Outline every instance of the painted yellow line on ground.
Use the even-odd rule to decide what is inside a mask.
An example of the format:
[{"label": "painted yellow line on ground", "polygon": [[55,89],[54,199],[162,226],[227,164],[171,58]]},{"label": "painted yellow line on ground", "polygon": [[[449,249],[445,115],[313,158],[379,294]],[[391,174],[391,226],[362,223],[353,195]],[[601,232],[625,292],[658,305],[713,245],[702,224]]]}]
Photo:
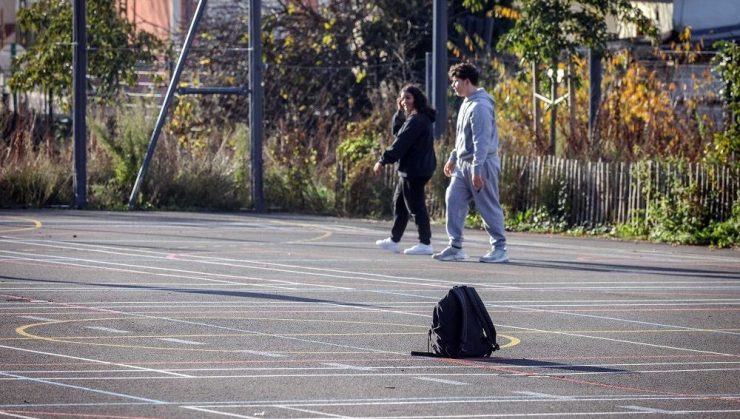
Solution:
[{"label": "painted yellow line on ground", "polygon": [[[100,318],[65,320],[56,320],[25,325],[17,327],[14,332],[24,337],[16,339],[35,340],[40,340],[59,343],[64,343],[80,345],[148,349],[175,350],[210,352],[243,352],[239,350],[190,348],[178,348],[154,346],[88,342],[94,339],[105,339],[110,340],[135,338],[139,339],[144,338],[183,337],[242,337],[255,336],[255,333],[211,334],[160,335],[126,336],[90,336],[84,337],[62,336],[44,336],[28,332],[31,328],[47,326],[83,322],[123,320],[133,320],[129,317],[119,317],[115,318]],[[280,334],[275,336],[298,337],[296,336],[363,336],[386,335],[426,335],[426,332],[380,332],[374,333],[362,332],[360,333],[327,333],[305,334]],[[359,324],[377,326],[388,326],[388,323],[327,320],[313,320],[284,318],[280,319],[258,318],[247,318],[250,320],[311,321],[325,323],[338,323]],[[520,343],[519,339],[508,335],[498,334],[497,336],[508,339],[508,343],[500,348],[509,348]],[[401,326],[426,330],[427,326],[400,324],[389,324],[395,326]],[[234,320],[234,318],[209,318],[213,320]]]},{"label": "painted yellow line on ground", "polygon": [[[0,338],[0,342],[11,341],[47,339],[66,340],[115,340],[138,339],[184,338],[212,338],[245,337],[256,336],[252,333],[214,334],[197,334],[155,335],[114,335],[78,336],[42,335],[33,334],[26,331],[29,337],[11,338]],[[278,336],[294,337],[311,336],[371,336],[394,335],[417,335],[426,336],[427,332],[357,332],[353,333],[282,333]]]},{"label": "painted yellow line on ground", "polygon": [[20,217],[12,216],[0,216],[0,222],[4,218],[8,219],[12,219],[19,220],[33,224],[32,226],[24,227],[4,228],[0,228],[0,234],[15,232],[26,231],[30,230],[39,229],[42,227],[42,223],[38,220]]},{"label": "painted yellow line on ground", "polygon": [[[76,319],[74,320],[58,320],[31,324],[20,326],[15,329],[16,333],[31,340],[40,340],[58,343],[65,343],[79,345],[112,347],[125,348],[150,349],[188,351],[231,353],[240,353],[244,350],[209,349],[197,348],[179,348],[155,346],[134,345],[88,342],[81,342],[64,338],[45,336],[32,333],[28,330],[37,327],[72,323],[83,322],[121,320],[133,320],[129,317],[120,317],[118,318]],[[344,323],[365,324],[377,326],[387,324],[381,323],[323,320],[324,323]],[[276,319],[258,318],[257,320],[309,321],[312,320],[282,319]],[[414,325],[404,325],[396,324],[396,326],[403,326],[420,328],[422,326]],[[234,320],[233,318],[211,318],[211,319]],[[275,337],[289,336],[286,334],[275,335]],[[243,336],[258,335],[255,333],[253,334],[247,333]],[[168,335],[158,335],[157,339]],[[109,338],[117,338],[112,336]]]},{"label": "painted yellow line on ground", "polygon": [[[210,316],[204,315],[202,316],[168,316],[167,319],[186,320],[246,320],[269,321],[294,322],[336,323],[381,326],[387,327],[388,326],[407,327],[421,329],[428,329],[428,326],[413,324],[394,323],[382,322],[321,319],[293,318],[259,317],[221,316]],[[146,321],[159,320],[166,320],[164,319],[155,319],[144,317],[107,317],[105,318],[90,318],[66,320],[53,320],[53,322],[69,323],[78,322],[110,321],[121,320],[129,321],[134,320]]]},{"label": "painted yellow line on ground", "polygon": [[515,337],[503,334],[497,333],[497,337],[505,338],[509,340],[509,343],[508,343],[504,345],[500,345],[500,349],[504,349],[512,347],[518,345],[521,341],[521,340]]},{"label": "painted yellow line on ground", "polygon": [[286,242],[286,244],[292,244],[317,241],[323,240],[330,237],[333,233],[331,231],[323,230],[318,226],[309,224],[289,222],[277,220],[271,220],[272,223],[284,225],[294,226],[301,227],[317,231],[323,233],[316,237],[306,239],[290,241]]}]

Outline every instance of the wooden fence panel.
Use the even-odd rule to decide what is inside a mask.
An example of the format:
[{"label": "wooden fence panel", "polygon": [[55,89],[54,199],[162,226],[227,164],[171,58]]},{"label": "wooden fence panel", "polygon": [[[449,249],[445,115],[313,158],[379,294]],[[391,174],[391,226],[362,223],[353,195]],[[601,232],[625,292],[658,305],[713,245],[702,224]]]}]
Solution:
[{"label": "wooden fence panel", "polygon": [[[692,187],[695,198],[715,219],[722,220],[731,216],[733,203],[739,198],[740,182],[738,170],[727,167],[709,167],[696,163],[685,165],[649,161],[632,164],[624,163],[592,162],[541,157],[503,156],[503,170],[518,172],[517,178],[521,180],[519,194],[515,199],[502,193],[501,202],[515,211],[534,209],[546,204],[544,194],[553,193],[549,188],[558,185],[566,190],[558,192],[566,198],[570,213],[567,218],[571,224],[592,226],[621,224],[629,222],[633,217],[649,215],[650,208],[648,203],[655,205],[664,197],[676,192],[675,187]],[[512,179],[511,175],[503,178]]]},{"label": "wooden fence panel", "polygon": [[[511,211],[520,212],[541,207],[554,197],[566,199],[566,220],[573,226],[590,226],[624,224],[639,218],[647,220],[651,207],[648,203],[656,204],[660,198],[673,192],[674,186],[692,187],[695,199],[708,211],[714,220],[724,220],[731,216],[734,202],[740,198],[740,170],[725,166],[707,166],[697,163],[683,165],[655,162],[621,163],[596,162],[562,159],[552,157],[502,156],[501,191],[501,203]],[[345,171],[348,165],[339,164],[337,170],[336,209],[347,209],[346,200],[351,198],[343,184],[347,178]],[[431,217],[443,218],[445,209],[444,194],[430,192],[427,200]],[[387,167],[381,179],[391,191],[398,179],[393,167]],[[556,186],[563,189],[553,191]]]}]

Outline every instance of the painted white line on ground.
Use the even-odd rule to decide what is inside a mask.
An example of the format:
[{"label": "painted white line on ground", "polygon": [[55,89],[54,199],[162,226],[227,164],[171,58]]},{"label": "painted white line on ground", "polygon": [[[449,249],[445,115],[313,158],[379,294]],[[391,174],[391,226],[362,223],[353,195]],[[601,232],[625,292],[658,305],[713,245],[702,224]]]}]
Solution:
[{"label": "painted white line on ground", "polygon": [[452,385],[468,385],[468,383],[453,380],[449,380],[430,377],[413,377],[418,380],[434,382]]},{"label": "painted white line on ground", "polygon": [[617,322],[643,325],[660,327],[672,329],[677,329],[700,332],[710,332],[722,334],[726,334],[740,336],[740,333],[722,330],[698,328],[674,325],[662,323],[626,319],[607,316],[580,313],[576,313],[565,311],[549,310],[530,308],[520,306],[504,305],[491,302],[483,302],[488,307],[499,307],[513,309],[517,309],[526,311],[550,314],[566,315],[567,316],[591,318],[601,320],[617,321]]},{"label": "painted white line on ground", "polygon": [[[246,286],[262,286],[272,288],[287,290],[295,290],[295,288],[288,288],[282,287],[272,284],[250,284],[206,278],[204,276],[229,277],[239,279],[251,280],[296,285],[290,281],[272,280],[260,278],[234,275],[218,274],[207,272],[203,272],[129,264],[108,262],[76,258],[58,257],[54,258],[62,260],[53,260],[41,258],[37,255],[19,252],[0,251],[1,252],[12,253],[20,256],[13,256],[15,259],[67,266],[82,267],[87,268],[148,275],[179,278],[196,279],[208,282],[232,284]],[[128,269],[103,266],[98,265],[110,265],[126,267]],[[160,273],[151,271],[168,271],[177,273]],[[188,276],[184,274],[196,274],[201,276]],[[143,270],[129,269],[131,268],[147,269]],[[77,263],[74,262],[84,262],[89,264]]]},{"label": "painted white line on ground", "polygon": [[37,383],[69,388],[101,394],[124,398],[156,404],[162,404],[162,401],[151,399],[120,393],[102,390],[86,387],[62,383],[44,379],[21,376],[22,375],[11,374],[0,371],[0,375],[13,378]]},{"label": "painted white line on ground", "polygon": [[[381,372],[385,370],[456,370],[469,369],[468,365],[442,365],[438,364],[418,365],[401,365],[364,367],[352,366],[348,364],[330,363],[321,363],[324,367],[279,367],[275,366],[259,367],[230,367],[208,368],[170,368],[166,371],[187,373],[200,372],[209,372],[213,373],[227,371],[301,371],[330,370],[339,367],[349,366],[353,368]],[[538,365],[531,366],[523,365],[510,366],[502,365],[497,365],[497,370],[545,369],[549,368],[554,369],[559,368],[564,369],[599,368],[604,369],[609,367],[632,366],[655,366],[719,364],[738,364],[738,362],[694,362],[688,363],[679,362],[675,363],[611,364],[591,364],[587,365],[577,364],[564,364],[559,367],[554,366]],[[57,373],[70,374],[111,373],[131,373],[131,369],[107,369],[85,370],[33,370],[25,369],[16,371],[8,370],[5,372],[35,374],[53,374]],[[633,370],[627,372],[635,374],[643,373],[664,372],[668,373],[673,372],[734,371],[739,369],[702,369],[698,368],[690,370],[667,370],[645,371]],[[285,355],[264,352],[250,351],[235,351],[235,353],[249,353],[277,358],[285,357]],[[585,374],[596,374],[625,373],[620,371],[592,371]],[[584,372],[566,373],[567,374],[584,374]],[[376,359],[372,361],[387,361],[383,359]],[[205,364],[211,364],[212,362],[201,361]],[[224,364],[232,364],[225,360]],[[235,360],[235,364],[240,362]]]},{"label": "painted white line on ground", "polygon": [[209,323],[169,317],[130,313],[117,310],[105,309],[101,309],[93,307],[84,307],[74,306],[73,304],[57,303],[61,306],[66,307],[74,307],[80,309],[86,309],[94,312],[111,313],[130,317],[152,319],[205,327],[220,330],[239,332],[259,336],[270,337],[294,341],[323,345],[337,348],[350,349],[368,352],[398,355],[405,355],[405,352],[396,352],[371,348],[340,344],[336,343],[290,336],[262,332],[220,325]]},{"label": "painted white line on ground", "polygon": [[[593,412],[561,413],[546,412],[536,413],[506,413],[496,414],[492,413],[474,414],[435,415],[435,416],[424,415],[418,416],[411,416],[407,415],[401,416],[373,416],[372,419],[454,419],[477,418],[498,418],[521,417],[579,417],[583,416],[587,417],[596,416],[613,416],[640,415],[645,414],[640,412],[629,412],[631,411],[614,412],[592,411]],[[681,412],[686,414],[717,413],[723,413],[736,412],[738,411],[718,410],[710,410],[708,411],[687,411]]]},{"label": "painted white line on ground", "polygon": [[[413,284],[435,287],[450,287],[450,281],[435,280],[424,278],[414,278],[366,273],[333,269],[308,267],[302,266],[250,260],[221,258],[196,255],[188,255],[188,262],[194,262],[258,269],[296,274],[313,275],[346,279],[361,280],[372,282],[384,282],[400,284],[411,284],[408,280],[414,280]],[[13,240],[13,242],[56,248],[73,249],[83,249],[104,253],[132,256],[138,254],[125,253],[118,251],[103,250],[112,248],[108,246],[81,244],[75,244],[79,247],[70,246],[68,242],[57,242],[65,245],[40,244],[35,241],[23,241]],[[166,259],[171,255],[160,252],[136,250],[146,254],[138,256],[160,259]],[[521,289],[522,284],[511,286],[504,285],[478,284],[493,289]],[[315,272],[326,272],[341,273],[347,275],[333,275]],[[378,279],[376,278],[384,278],[397,279],[393,281]],[[290,270],[284,268],[302,269],[302,271]],[[700,289],[707,289],[705,285],[700,285]],[[309,283],[303,285],[321,286]],[[640,290],[645,287],[635,287]],[[151,267],[149,269],[163,269]],[[427,283],[419,283],[421,281]],[[406,281],[397,280],[402,279]]]},{"label": "painted white line on ground", "polygon": [[[253,374],[202,374],[195,376],[177,376],[173,373],[169,376],[111,376],[79,377],[41,377],[48,379],[62,381],[117,380],[169,380],[186,378],[190,380],[219,379],[270,379],[293,378],[354,378],[367,377],[372,378],[409,377],[409,373],[363,372],[357,369],[357,372],[337,373],[311,373]],[[697,369],[693,370],[664,370],[642,371],[614,371],[578,372],[536,373],[516,372],[456,373],[429,373],[424,375],[427,377],[458,377],[462,378],[473,377],[501,377],[505,376],[522,377],[534,380],[548,379],[554,376],[560,377],[585,376],[598,376],[621,375],[685,373],[725,372],[740,371],[740,369]],[[13,379],[0,377],[0,381],[13,381]],[[58,371],[53,371],[49,373],[57,375]],[[350,369],[342,368],[342,370],[350,371]],[[218,369],[219,373],[224,369]],[[445,378],[441,378],[438,380],[446,380]]]},{"label": "painted white line on ground", "polygon": [[[335,278],[410,285],[410,284],[448,288],[453,282],[442,280],[367,273],[326,268],[320,268],[289,264],[243,259],[234,259],[188,254],[187,262],[192,262],[270,271]],[[0,241],[60,249],[85,250],[106,254],[112,254],[120,256],[133,256],[144,257],[152,259],[169,260],[170,253],[143,250],[139,249],[128,249],[129,253],[123,252],[118,248],[108,246],[79,243],[72,244],[64,241],[54,241],[24,240],[5,238]],[[37,256],[32,254],[25,254],[17,252],[5,251],[6,254],[19,254],[27,256]],[[63,259],[76,260],[72,258],[59,257]],[[515,285],[503,288],[517,288]],[[305,284],[307,285],[320,286],[315,284]],[[108,263],[100,261],[101,265]],[[486,284],[495,288],[492,284]],[[139,253],[130,253],[134,251]]]},{"label": "painted white line on ground", "polygon": [[[295,267],[295,265],[276,264],[272,264],[264,262],[246,261],[238,261],[241,262],[263,265],[278,266],[286,266]],[[101,246],[97,246],[97,247],[90,245],[83,248],[95,247],[93,250],[104,253],[123,254],[120,252],[114,252],[99,250]],[[336,270],[329,270],[316,268],[298,267],[305,270],[319,270],[324,271],[341,272]],[[30,243],[31,244],[35,244],[39,246],[45,246],[59,248],[71,248],[69,246],[57,246],[42,244]],[[644,345],[643,343],[628,341],[619,341],[625,343],[631,343],[640,345]],[[605,339],[601,338],[585,335],[580,336],[595,339]],[[690,350],[689,351],[705,353],[711,353],[713,352]],[[216,258],[210,258],[213,260],[228,260],[230,259]],[[15,241],[26,244],[30,244],[28,241]],[[723,355],[727,356],[731,354],[714,353],[712,354]],[[677,348],[667,347],[669,348],[681,350],[687,350],[682,348]],[[279,269],[273,269],[280,272],[285,272],[285,270]],[[420,296],[415,296],[421,298],[430,298],[432,297]],[[71,247],[72,249],[79,249],[83,247]],[[161,254],[163,253],[151,252],[146,252],[149,253]],[[369,280],[368,278],[360,278],[358,279]],[[575,315],[570,313],[559,313],[562,314],[566,314]],[[650,345],[653,346],[661,347],[663,346],[657,345]],[[405,313],[411,315],[417,315],[410,313]],[[334,275],[323,275],[326,276],[336,276]],[[614,320],[624,320],[622,319],[611,319]],[[706,331],[702,329],[694,329],[704,331]],[[366,275],[370,276],[370,274],[362,274]],[[67,244],[66,242],[60,242],[62,243]],[[296,271],[289,271],[294,273]],[[104,248],[110,248],[102,246]],[[228,263],[223,265],[229,265]],[[711,332],[711,330],[705,330]],[[346,271],[340,271],[343,272],[348,272]],[[389,276],[383,276],[386,277],[391,277]],[[398,277],[392,277],[395,278],[400,278]],[[266,269],[268,268],[260,267]]]},{"label": "painted white line on ground", "polygon": [[320,417],[345,418],[349,418],[348,416],[338,415],[318,411],[309,409],[305,409],[284,405],[276,405],[275,407],[288,410],[295,411],[303,413],[308,413],[314,415],[320,415]]},{"label": "painted white line on ground", "polygon": [[255,416],[251,416],[241,415],[209,409],[193,406],[181,406],[182,408],[201,412],[206,413],[224,416],[231,417],[246,419],[257,419],[262,417],[262,415]]},{"label": "painted white line on ground", "polygon": [[340,369],[354,370],[361,371],[373,371],[376,369],[372,367],[367,367],[355,366],[347,364],[337,363],[321,363],[321,365],[322,365],[339,368]]},{"label": "painted white line on ground", "polygon": [[672,291],[683,290],[700,290],[705,291],[714,290],[712,291],[725,290],[735,291],[739,289],[736,285],[718,286],[703,286],[700,282],[695,285],[672,286],[668,288],[659,285],[651,286],[644,286],[640,285],[630,286],[569,286],[565,287],[561,286],[545,287],[527,287],[525,282],[516,287],[497,287],[491,288],[482,284],[480,287],[494,289],[501,291],[505,291],[512,289],[522,291],[550,291],[554,290],[559,291],[611,291],[618,290],[622,291],[629,290],[634,290],[651,291],[655,290],[664,291],[668,289]]},{"label": "painted white line on ground", "polygon": [[193,341],[174,338],[159,338],[159,340],[169,342],[188,345],[205,345],[205,343]]},{"label": "painted white line on ground", "polygon": [[32,353],[41,355],[45,355],[88,362],[122,367],[135,370],[153,372],[172,376],[183,377],[191,377],[188,375],[161,370],[148,368],[125,364],[80,357],[54,353],[40,351],[14,347],[4,345],[0,345],[0,348]]},{"label": "painted white line on ground", "polygon": [[[440,395],[433,397],[397,397],[358,399],[360,398],[342,399],[307,399],[271,400],[215,401],[190,401],[185,404],[181,402],[162,402],[157,404],[168,405],[178,405],[184,407],[218,407],[227,408],[271,406],[279,405],[302,406],[342,406],[365,405],[395,405],[461,403],[509,403],[513,402],[528,403],[553,402],[553,399],[538,399],[530,397],[514,396],[449,396]],[[613,395],[572,395],[570,402],[599,402],[614,401],[618,402],[670,401],[699,401],[711,399],[724,399],[731,402],[740,401],[740,394],[710,394],[678,395],[657,395],[635,394]],[[106,406],[139,406],[151,404],[139,402],[98,402],[96,403],[29,403],[0,405],[4,409],[17,407],[42,406],[69,407]]]},{"label": "painted white line on ground", "polygon": [[566,401],[573,400],[573,398],[569,396],[564,396],[556,395],[545,393],[525,391],[513,391],[517,394],[521,394],[538,398],[542,399],[543,398],[548,399],[561,400]]},{"label": "painted white line on ground", "polygon": [[131,333],[128,331],[112,328],[100,326],[87,326],[86,328],[88,329],[104,331],[106,332],[118,334],[126,334]]},{"label": "painted white line on ground", "polygon": [[[684,300],[678,300],[674,302],[670,300],[666,300],[662,303],[644,303],[638,302],[626,303],[606,302],[594,303],[564,304],[518,304],[518,306],[525,308],[543,308],[547,307],[558,308],[589,308],[593,307],[602,308],[629,307],[627,308],[642,307],[675,307],[698,306],[712,306],[723,305],[732,306],[740,304],[740,299],[719,299],[704,302],[700,301]],[[504,302],[498,302],[504,304]]]},{"label": "painted white line on ground", "polygon": [[558,331],[551,331],[540,329],[529,328],[510,325],[496,325],[502,327],[520,330],[535,331],[541,333],[557,334],[558,335],[578,337],[590,339],[601,340],[620,343],[651,347],[665,349],[670,349],[680,351],[695,353],[733,357],[740,357],[740,354],[736,354],[701,350],[682,347],[677,347],[665,345],[653,344],[628,340],[608,338],[604,337],[587,335],[578,333],[573,333]]},{"label": "painted white line on ground", "polygon": [[0,411],[0,416],[5,416],[18,418],[27,419],[39,419],[35,417],[21,415],[15,414],[8,412]]},{"label": "painted white line on ground", "polygon": [[59,320],[42,317],[34,316],[18,316],[21,318],[37,321],[50,322],[58,322]]},{"label": "painted white line on ground", "polygon": [[280,358],[285,357],[285,355],[274,353],[260,351],[248,350],[239,350],[241,351],[236,351],[236,352],[249,354],[268,357],[276,358]]},{"label": "painted white line on ground", "polygon": [[627,405],[625,406],[616,406],[619,407],[624,408],[641,412],[655,414],[685,414],[689,412],[676,411],[645,407],[641,406]]},{"label": "painted white line on ground", "polygon": [[[298,308],[302,307],[309,308],[315,306],[314,302],[272,302],[268,303],[252,302],[247,308],[241,303],[231,303],[204,301],[181,300],[164,302],[158,301],[141,301],[69,302],[80,306],[93,305],[97,307],[108,306],[130,306],[134,308],[164,308],[193,307],[240,308],[244,311],[250,311],[254,308],[268,308],[283,307]],[[615,299],[614,304],[605,300],[589,300],[598,302],[593,304],[584,302],[564,305],[537,304],[537,301],[504,301],[496,300],[496,304],[515,306],[523,308],[562,307],[584,308],[595,307],[603,308],[614,307],[656,306],[667,307],[707,306],[724,305],[740,305],[740,299],[713,299],[709,300],[699,299],[682,299],[680,300],[665,300],[665,304],[650,304],[636,299],[634,303],[624,304],[619,304]],[[383,306],[387,309],[427,309],[431,306],[428,301],[405,302],[391,301],[373,301],[365,303],[375,306]],[[148,283],[148,285],[164,288],[185,287],[211,287],[207,284],[175,283]],[[10,303],[5,307],[0,307],[0,311],[9,311],[23,309],[28,310],[28,302],[22,303]],[[60,308],[52,305],[42,306],[38,304],[49,304],[49,301],[34,301],[33,310],[51,310]],[[117,282],[108,284],[119,287],[140,285],[140,283],[127,283]],[[27,291],[36,291],[45,289],[35,287],[19,289]],[[245,287],[251,284],[234,284],[228,286]],[[76,287],[67,289],[77,291],[81,289]],[[357,309],[353,305],[347,309]],[[326,292],[317,290],[313,292]]]}]

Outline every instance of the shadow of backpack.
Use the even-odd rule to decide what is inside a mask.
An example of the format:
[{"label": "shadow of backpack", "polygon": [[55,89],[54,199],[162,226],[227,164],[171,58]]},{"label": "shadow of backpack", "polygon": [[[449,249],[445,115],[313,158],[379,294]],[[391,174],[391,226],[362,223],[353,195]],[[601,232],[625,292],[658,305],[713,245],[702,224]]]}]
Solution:
[{"label": "shadow of backpack", "polygon": [[499,346],[496,342],[496,330],[482,301],[474,288],[465,286],[454,286],[436,305],[433,312],[431,328],[428,333],[428,352],[411,352],[411,355],[446,357],[456,358],[479,357],[489,357],[493,351],[499,350]]}]

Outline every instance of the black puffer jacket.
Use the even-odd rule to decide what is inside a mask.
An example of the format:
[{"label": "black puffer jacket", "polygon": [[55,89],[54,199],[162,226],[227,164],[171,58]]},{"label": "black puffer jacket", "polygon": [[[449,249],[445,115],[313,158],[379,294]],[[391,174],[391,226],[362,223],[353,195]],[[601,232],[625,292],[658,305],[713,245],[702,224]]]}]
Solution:
[{"label": "black puffer jacket", "polygon": [[394,141],[383,153],[379,161],[384,165],[398,162],[398,171],[401,176],[410,177],[431,177],[435,169],[437,162],[433,144],[433,123],[435,119],[435,111],[430,108],[412,115],[407,120],[402,112],[397,112],[393,117],[392,131],[395,137]]}]

